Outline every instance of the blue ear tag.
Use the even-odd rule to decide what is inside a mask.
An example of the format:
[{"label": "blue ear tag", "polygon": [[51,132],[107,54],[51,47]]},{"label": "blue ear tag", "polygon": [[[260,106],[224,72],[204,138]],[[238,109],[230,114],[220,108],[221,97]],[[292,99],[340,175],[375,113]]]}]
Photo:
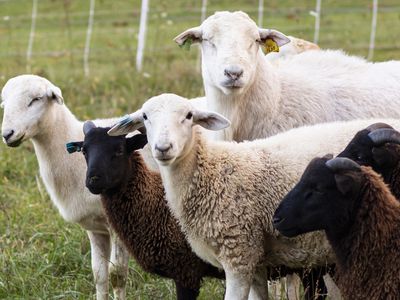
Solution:
[{"label": "blue ear tag", "polygon": [[66,144],[66,148],[68,153],[71,154],[75,152],[81,152],[82,148],[82,146],[75,142],[71,142]]},{"label": "blue ear tag", "polygon": [[118,125],[121,127],[125,127],[126,126],[130,123],[132,122],[132,117],[131,119],[130,115],[126,115],[119,123]]}]

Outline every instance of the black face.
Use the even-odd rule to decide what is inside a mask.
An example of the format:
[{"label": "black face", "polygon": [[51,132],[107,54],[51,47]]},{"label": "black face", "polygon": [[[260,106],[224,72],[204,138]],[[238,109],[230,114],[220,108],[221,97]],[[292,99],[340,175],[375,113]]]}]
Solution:
[{"label": "black face", "polygon": [[305,233],[318,230],[333,230],[339,232],[345,229],[349,224],[351,220],[351,215],[355,200],[360,187],[359,176],[355,176],[349,171],[342,174],[335,173],[329,168],[325,164],[328,158],[316,158],[310,162],[299,182],[284,198],[275,212],[273,221],[274,227],[284,235],[288,237],[293,237]]},{"label": "black face", "polygon": [[337,157],[346,157],[352,159],[360,165],[372,166],[373,170],[375,166],[376,167],[372,152],[372,150],[375,146],[371,139],[370,139],[368,135],[371,131],[365,129],[358,132],[343,151]]},{"label": "black face", "polygon": [[87,164],[86,185],[92,194],[99,194],[117,187],[123,183],[126,177],[129,164],[129,156],[132,151],[143,148],[147,141],[146,136],[141,134],[136,135],[130,138],[125,138],[125,136],[108,136],[107,131],[111,128],[97,128],[95,127],[86,132],[82,148],[82,153],[84,154]]},{"label": "black face", "polygon": [[356,134],[355,136],[348,145],[337,157],[346,157],[352,159],[360,165],[370,166],[377,172],[381,174],[385,177],[390,175],[394,167],[396,167],[400,159],[400,145],[392,143],[375,144],[368,135],[372,131],[365,129]]}]

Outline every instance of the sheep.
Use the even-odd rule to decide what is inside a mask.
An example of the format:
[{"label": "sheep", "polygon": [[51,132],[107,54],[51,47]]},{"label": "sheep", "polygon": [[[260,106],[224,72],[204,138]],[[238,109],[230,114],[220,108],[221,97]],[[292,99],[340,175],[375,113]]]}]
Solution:
[{"label": "sheep", "polygon": [[345,299],[399,299],[400,278],[398,271],[400,260],[400,204],[391,193],[381,176],[374,172],[371,167],[361,166],[349,159],[343,157],[331,159],[325,157],[312,160],[298,183],[285,197],[274,214],[274,227],[287,237],[294,237],[304,233],[320,230],[324,230],[335,254],[337,263],[338,284]]},{"label": "sheep", "polygon": [[[30,139],[34,147],[43,181],[52,201],[65,221],[76,223],[86,230],[91,244],[91,261],[96,289],[96,299],[108,299],[108,278],[110,274],[115,299],[125,299],[125,288],[128,266],[128,252],[120,241],[114,237],[110,230],[100,202],[100,197],[92,194],[85,188],[85,180],[86,166],[84,158],[80,156],[69,157],[63,145],[69,141],[83,139],[82,124],[63,103],[63,99],[61,90],[45,78],[33,75],[22,75],[9,79],[2,90],[1,96],[4,109],[2,128],[3,141],[10,147],[17,147],[23,142]],[[116,120],[97,120],[97,124],[112,125]]]},{"label": "sheep", "polygon": [[202,74],[208,108],[223,115],[233,122],[230,127],[216,133],[215,139],[241,141],[267,137],[286,130],[299,126],[339,120],[352,120],[358,118],[388,117],[395,118],[400,117],[400,62],[396,61],[377,63],[371,63],[359,57],[349,56],[339,50],[306,51],[297,55],[288,56],[277,64],[271,64],[262,52],[261,47],[272,40],[279,48],[291,40],[276,30],[258,28],[254,21],[246,13],[240,12],[217,12],[208,18],[198,27],[191,28],[178,35],[174,41],[180,45],[187,45],[191,43],[200,43],[202,56]]},{"label": "sheep", "polygon": [[385,182],[389,185],[392,192],[395,197],[400,200],[400,138],[400,133],[393,129],[389,124],[378,123],[372,125],[365,129],[358,132],[348,145],[338,156],[350,158],[360,165],[371,166],[373,170],[382,175]]},{"label": "sheep", "polygon": [[86,187],[94,194],[101,194],[101,200],[108,220],[113,229],[124,243],[130,253],[144,270],[164,277],[171,278],[175,281],[178,299],[196,299],[199,293],[200,285],[203,277],[208,276],[219,278],[224,278],[223,272],[204,262],[193,253],[180,229],[179,225],[169,210],[165,198],[165,194],[159,173],[151,171],[146,165],[141,155],[137,150],[142,148],[147,142],[146,135],[138,134],[126,139],[124,136],[112,137],[107,135],[108,127],[104,128],[96,127],[94,123],[87,121],[83,128],[85,137],[83,142],[68,143],[71,152],[83,150],[87,164]]},{"label": "sheep", "polygon": [[[372,120],[362,120],[350,122],[341,122],[294,129],[267,139],[241,143],[206,141],[195,124],[210,130],[221,130],[229,125],[229,121],[217,113],[195,109],[186,99],[172,94],[164,94],[150,99],[137,111],[119,122],[109,131],[109,135],[123,135],[145,125],[152,154],[158,163],[169,206],[181,225],[193,250],[200,257],[217,267],[224,269],[226,277],[226,299],[246,299],[249,293],[251,297],[266,297],[264,280],[265,265],[272,266],[282,265],[292,268],[300,268],[314,266],[323,266],[327,263],[334,263],[333,255],[324,236],[320,233],[291,240],[278,236],[272,227],[272,215],[280,200],[298,180],[308,161],[314,156],[331,151],[338,153],[349,139],[360,129],[370,124]],[[399,120],[383,120],[391,125],[400,124]]]}]

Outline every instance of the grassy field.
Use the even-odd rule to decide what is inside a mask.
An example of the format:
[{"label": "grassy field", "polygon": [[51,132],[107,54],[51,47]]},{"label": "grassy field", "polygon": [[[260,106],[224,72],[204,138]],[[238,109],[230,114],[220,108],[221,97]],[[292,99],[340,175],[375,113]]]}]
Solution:
[{"label": "grassy field", "polygon": [[[81,119],[108,117],[124,114],[133,110],[150,96],[165,92],[173,92],[189,97],[203,95],[201,76],[196,70],[197,49],[193,48],[190,52],[180,50],[172,41],[173,37],[188,27],[199,25],[201,0],[151,1],[147,44],[143,73],[137,73],[134,69],[140,8],[140,0],[96,0],[95,22],[92,39],[90,58],[90,77],[84,78],[82,59],[86,32],[89,1],[67,0],[39,0],[37,29],[33,47],[31,69],[33,73],[47,77],[62,89],[66,104]],[[90,247],[84,231],[78,226],[64,222],[53,206],[39,177],[37,164],[32,145],[28,141],[15,150],[0,144],[0,299],[87,299],[93,297],[94,292],[90,264]],[[342,1],[324,0],[323,4],[319,45],[328,48],[342,48],[350,53],[365,56],[368,52],[371,15],[370,0]],[[27,70],[26,53],[30,28],[31,0],[0,0],[0,87],[6,80]],[[312,40],[315,20],[308,12],[314,8],[315,1],[297,0],[284,1],[272,0],[266,1],[264,25],[292,35]],[[374,60],[400,59],[400,5],[398,0],[381,0]],[[130,299],[174,299],[174,287],[171,282],[144,273],[131,260],[127,293]],[[256,19],[258,0],[211,1],[208,10],[209,14],[216,10],[244,10]],[[223,284],[208,280],[201,293],[201,299],[214,299],[223,297]]]}]

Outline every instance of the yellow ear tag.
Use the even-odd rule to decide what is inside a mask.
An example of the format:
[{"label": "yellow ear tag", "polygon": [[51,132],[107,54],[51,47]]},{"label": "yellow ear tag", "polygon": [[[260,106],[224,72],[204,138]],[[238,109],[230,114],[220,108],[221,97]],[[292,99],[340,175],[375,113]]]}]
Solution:
[{"label": "yellow ear tag", "polygon": [[266,40],[262,46],[263,51],[266,55],[267,54],[271,52],[279,52],[279,47],[275,41],[271,39],[266,39]]}]

